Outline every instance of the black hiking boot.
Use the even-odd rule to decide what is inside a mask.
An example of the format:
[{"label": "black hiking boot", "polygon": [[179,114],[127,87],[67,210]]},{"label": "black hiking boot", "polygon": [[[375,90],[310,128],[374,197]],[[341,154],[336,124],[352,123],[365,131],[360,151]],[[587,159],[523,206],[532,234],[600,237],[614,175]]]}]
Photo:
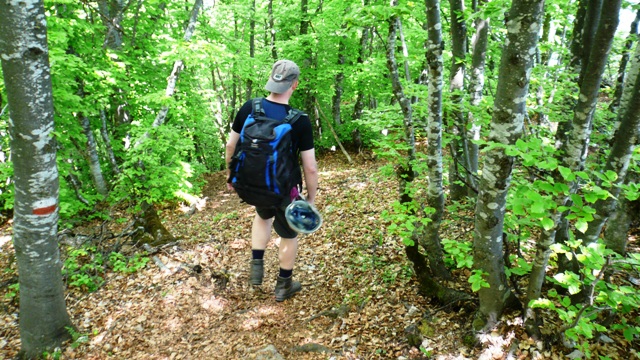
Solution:
[{"label": "black hiking boot", "polygon": [[251,259],[250,276],[250,284],[253,285],[262,285],[263,280],[264,270],[263,266],[264,264],[264,260],[262,259],[253,259],[252,261]]},{"label": "black hiking boot", "polygon": [[275,291],[276,302],[281,302],[292,297],[301,290],[301,283],[297,281],[292,281],[292,277],[287,278],[283,278],[278,275]]}]

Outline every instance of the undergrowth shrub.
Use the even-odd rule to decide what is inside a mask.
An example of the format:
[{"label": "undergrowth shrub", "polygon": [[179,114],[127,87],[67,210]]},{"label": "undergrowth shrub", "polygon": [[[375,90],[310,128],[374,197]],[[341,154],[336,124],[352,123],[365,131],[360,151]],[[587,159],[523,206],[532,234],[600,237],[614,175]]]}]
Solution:
[{"label": "undergrowth shrub", "polygon": [[76,287],[84,291],[92,292],[97,290],[104,282],[104,275],[110,267],[113,272],[120,272],[128,274],[134,273],[145,267],[149,260],[149,257],[137,253],[130,257],[118,252],[111,252],[105,257],[101,251],[94,245],[83,245],[76,248],[71,247],[67,249],[67,256],[63,263],[62,274],[69,287]]}]

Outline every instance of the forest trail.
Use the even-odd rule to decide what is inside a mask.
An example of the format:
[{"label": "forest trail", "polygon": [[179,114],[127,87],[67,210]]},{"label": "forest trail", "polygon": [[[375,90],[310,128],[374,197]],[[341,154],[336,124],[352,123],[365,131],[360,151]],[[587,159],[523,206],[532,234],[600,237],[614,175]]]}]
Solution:
[{"label": "forest trail", "polygon": [[[82,337],[62,352],[65,359],[280,359],[266,354],[272,348],[284,359],[422,359],[421,351],[407,344],[405,328],[424,319],[422,327],[428,338],[423,344],[438,359],[478,359],[480,349],[467,348],[461,341],[469,328],[470,313],[448,313],[444,308],[434,309],[419,295],[399,239],[388,235],[380,219],[381,210],[388,209],[397,196],[397,184],[392,180],[376,180],[379,162],[357,158],[355,164],[347,164],[339,154],[328,154],[319,160],[320,188],[317,205],[324,217],[323,227],[315,233],[301,237],[294,277],[302,282],[303,290],[293,298],[281,303],[275,302],[273,293],[278,267],[276,237],[270,242],[265,257],[265,283],[260,287],[248,286],[250,250],[250,225],[255,212],[226,190],[224,171],[210,175],[203,195],[208,197],[207,206],[189,217],[177,207],[162,208],[162,216],[168,229],[181,240],[156,255],[168,269],[163,270],[151,260],[142,270],[130,275],[109,271],[103,275],[105,282],[97,291],[88,293],[72,288],[68,290],[67,303],[72,320]],[[11,358],[19,348],[16,303],[3,299],[3,312],[0,323],[0,358]],[[484,354],[501,358],[509,348],[508,339],[513,340],[515,327],[506,324],[501,336],[495,336],[494,353],[483,350]],[[10,263],[13,251],[10,242],[3,246],[0,264],[4,270],[16,266]],[[85,233],[100,230],[94,227],[77,230]],[[465,290],[464,277],[461,285],[451,284]],[[467,228],[462,236],[471,236]]]},{"label": "forest trail", "polygon": [[[87,335],[75,348],[69,347],[63,353],[63,359],[247,359],[259,356],[261,350],[271,345],[286,359],[352,359],[414,357],[420,352],[407,346],[404,334],[404,327],[420,319],[425,308],[425,300],[417,295],[408,271],[408,266],[398,242],[388,238],[377,214],[392,202],[397,193],[395,182],[375,182],[374,176],[380,164],[364,161],[350,166],[337,155],[329,155],[319,160],[320,188],[317,204],[324,217],[324,226],[314,234],[301,237],[294,277],[304,285],[301,293],[283,303],[276,303],[273,294],[278,267],[276,237],[275,232],[265,255],[265,283],[260,287],[249,287],[250,229],[254,211],[226,190],[224,172],[211,175],[203,194],[208,200],[205,208],[188,217],[178,208],[164,208],[161,215],[167,228],[180,240],[174,245],[164,248],[157,256],[169,269],[163,271],[151,260],[142,271],[129,275],[110,271],[103,275],[105,282],[97,291],[90,293],[68,289],[67,303],[73,323],[78,327],[78,333]],[[5,300],[0,329],[0,358],[11,358],[19,348],[17,309]],[[9,268],[7,256],[13,252],[10,242],[3,246],[1,265]],[[441,342],[457,354],[455,342],[443,338]],[[455,325],[434,321],[433,325],[451,328]],[[98,230],[87,227],[77,232],[84,233]],[[440,334],[450,333],[433,329]]]}]

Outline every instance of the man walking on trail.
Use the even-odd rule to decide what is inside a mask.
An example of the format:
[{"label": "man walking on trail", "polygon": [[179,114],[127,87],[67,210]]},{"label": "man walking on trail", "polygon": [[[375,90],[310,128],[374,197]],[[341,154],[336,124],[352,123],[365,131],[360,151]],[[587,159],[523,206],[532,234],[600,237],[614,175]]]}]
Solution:
[{"label": "man walking on trail", "polygon": [[[263,280],[263,260],[266,247],[271,237],[272,224],[276,232],[281,238],[279,249],[279,270],[275,290],[276,301],[282,301],[291,297],[301,290],[300,282],[292,280],[293,269],[297,253],[297,232],[290,228],[285,217],[285,208],[298,194],[298,189],[303,184],[298,171],[292,171],[293,176],[297,176],[295,189],[291,189],[291,198],[286,200],[280,207],[270,208],[263,208],[256,205],[256,215],[253,221],[252,230],[252,258],[250,266],[250,284],[255,285],[261,285]],[[287,60],[280,60],[274,64],[268,81],[265,87],[270,93],[266,98],[261,100],[262,108],[267,117],[279,120],[285,119],[292,108],[289,104],[289,100],[299,83],[300,69],[294,62]],[[293,153],[295,157],[295,166],[299,166],[297,160],[299,155],[301,160],[307,192],[306,200],[313,206],[318,186],[318,177],[314,146],[313,134],[310,120],[306,114],[302,114],[296,121],[291,124],[291,137]],[[246,102],[239,110],[235,117],[226,147],[226,161],[228,165],[233,157],[247,117],[253,112],[253,99]],[[229,179],[226,187],[230,190],[234,189]],[[229,175],[232,170],[228,169]]]}]

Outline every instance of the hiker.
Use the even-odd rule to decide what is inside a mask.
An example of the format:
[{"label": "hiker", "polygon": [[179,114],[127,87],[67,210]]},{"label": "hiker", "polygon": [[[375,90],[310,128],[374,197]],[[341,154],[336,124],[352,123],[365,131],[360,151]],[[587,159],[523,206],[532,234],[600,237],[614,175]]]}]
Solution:
[{"label": "hiker", "polygon": [[[293,187],[284,190],[287,196],[285,200],[277,206],[262,207],[255,204],[256,214],[252,227],[252,259],[250,265],[250,284],[261,285],[263,278],[263,260],[266,247],[271,237],[272,224],[275,231],[281,238],[279,248],[279,270],[275,290],[276,301],[284,301],[302,289],[300,282],[292,280],[293,270],[297,252],[297,232],[290,227],[285,217],[285,210],[288,204],[302,195],[298,192],[302,189],[302,177],[300,172],[298,156],[301,160],[307,192],[306,201],[313,206],[318,186],[318,176],[311,122],[306,114],[291,108],[288,101],[299,84],[300,69],[293,61],[281,60],[274,64],[265,89],[271,93],[265,99],[251,99],[241,107],[236,115],[226,146],[226,161],[229,165],[227,188],[231,190],[239,190],[238,184],[232,183],[231,162],[233,158],[246,122],[249,115],[254,115],[257,105],[267,117],[278,120],[289,120],[287,115],[296,114],[295,119],[290,126],[290,139],[293,152],[293,168],[288,173],[290,179],[284,180],[293,180]],[[259,203],[262,199],[257,199],[255,203],[248,198],[243,200],[251,204]],[[256,172],[255,179],[259,179],[265,175]],[[251,168],[246,171],[255,171]]]}]

